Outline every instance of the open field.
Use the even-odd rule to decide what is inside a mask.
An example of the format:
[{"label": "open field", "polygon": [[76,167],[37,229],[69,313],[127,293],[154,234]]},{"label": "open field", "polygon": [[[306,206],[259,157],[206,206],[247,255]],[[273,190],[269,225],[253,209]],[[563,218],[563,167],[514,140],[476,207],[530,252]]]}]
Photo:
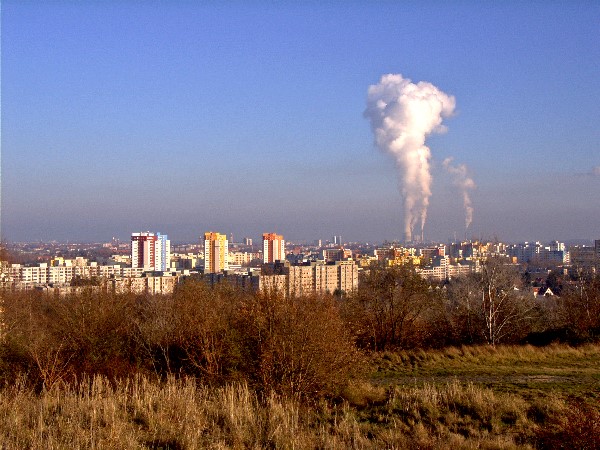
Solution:
[{"label": "open field", "polygon": [[242,382],[212,389],[189,378],[176,379],[172,376],[162,383],[142,377],[111,383],[101,376],[75,384],[59,383],[37,394],[21,379],[0,389],[0,448],[97,449],[293,448],[346,448],[373,449],[386,448],[465,449],[600,448],[600,408],[598,394],[600,345],[588,345],[580,348],[553,346],[541,349],[530,347],[468,347],[427,352],[417,351],[380,354],[373,358],[373,372],[365,379],[353,380],[339,398],[310,403],[274,394],[257,394]]},{"label": "open field", "polygon": [[575,348],[568,346],[555,345],[539,348],[528,346],[507,346],[493,347],[489,346],[457,347],[425,352],[420,350],[378,354],[373,361],[376,371],[372,377],[373,381],[385,385],[405,384],[422,385],[426,383],[443,384],[455,381],[462,383],[471,383],[489,388],[495,392],[513,393],[528,398],[551,395],[566,398],[573,396],[600,401],[600,346],[589,344]]}]

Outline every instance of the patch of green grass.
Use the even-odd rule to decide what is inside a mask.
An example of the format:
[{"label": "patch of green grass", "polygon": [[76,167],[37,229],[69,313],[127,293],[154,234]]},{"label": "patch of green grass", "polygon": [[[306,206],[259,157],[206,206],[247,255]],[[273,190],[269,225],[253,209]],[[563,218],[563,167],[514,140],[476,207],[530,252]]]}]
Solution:
[{"label": "patch of green grass", "polygon": [[528,398],[533,398],[540,395],[558,395],[562,397],[600,398],[600,345],[590,344],[576,348],[563,345],[554,345],[542,348],[527,346],[517,346],[493,347],[487,346],[454,348],[425,352],[421,350],[392,353],[388,352],[373,357],[373,368],[372,381],[381,385],[396,385],[411,384],[421,385],[425,383],[444,384],[456,380],[461,383],[472,383],[489,388],[496,392],[515,393]]}]

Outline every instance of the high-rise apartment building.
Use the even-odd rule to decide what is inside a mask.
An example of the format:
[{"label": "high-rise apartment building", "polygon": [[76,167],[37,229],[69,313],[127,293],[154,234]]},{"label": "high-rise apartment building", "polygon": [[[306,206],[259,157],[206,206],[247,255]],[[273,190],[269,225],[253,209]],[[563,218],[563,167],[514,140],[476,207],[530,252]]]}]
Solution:
[{"label": "high-rise apartment building", "polygon": [[332,294],[337,291],[347,293],[355,291],[358,285],[358,268],[354,261],[339,261],[332,263],[325,263],[323,260],[305,265],[287,265],[288,276],[287,287],[287,295],[292,297],[297,296],[308,295],[314,293],[328,293]]},{"label": "high-rise apartment building", "polygon": [[170,264],[170,242],[167,235],[161,235],[160,233],[144,232],[139,232],[131,234],[131,260],[132,268],[141,268],[146,271],[167,271]]},{"label": "high-rise apartment building", "polygon": [[282,235],[278,235],[274,233],[263,233],[263,261],[265,264],[269,263],[273,263],[277,261],[285,261],[285,242]]},{"label": "high-rise apartment building", "polygon": [[229,258],[227,235],[214,232],[206,232],[204,235],[204,273],[216,273],[229,269],[229,264],[228,260]]}]

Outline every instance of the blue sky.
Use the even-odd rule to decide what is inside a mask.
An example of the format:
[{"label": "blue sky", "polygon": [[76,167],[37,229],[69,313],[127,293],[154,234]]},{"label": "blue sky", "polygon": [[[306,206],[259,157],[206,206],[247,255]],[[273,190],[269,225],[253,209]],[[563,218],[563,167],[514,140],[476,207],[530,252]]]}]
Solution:
[{"label": "blue sky", "polygon": [[9,240],[106,240],[142,230],[166,232],[174,241],[191,241],[210,230],[257,238],[261,232],[280,232],[289,240],[327,239],[338,233],[346,240],[380,241],[402,238],[402,203],[393,159],[375,148],[368,121],[363,116],[368,86],[377,83],[383,74],[398,73],[415,81],[427,81],[456,98],[456,115],[444,121],[448,133],[431,136],[433,190],[425,232],[426,238],[444,241],[465,232],[461,197],[440,165],[446,156],[467,165],[478,187],[473,193],[474,217],[469,236],[507,240],[600,239],[600,176],[591,175],[600,162],[600,2],[302,2],[295,4],[274,2],[6,1],[2,3],[2,238]]}]

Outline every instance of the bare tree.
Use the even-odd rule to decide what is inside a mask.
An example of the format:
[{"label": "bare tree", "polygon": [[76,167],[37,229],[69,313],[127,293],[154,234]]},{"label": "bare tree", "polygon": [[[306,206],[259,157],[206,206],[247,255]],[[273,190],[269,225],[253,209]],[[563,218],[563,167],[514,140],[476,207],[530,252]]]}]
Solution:
[{"label": "bare tree", "polygon": [[172,296],[147,296],[139,306],[137,314],[134,319],[135,337],[144,355],[144,359],[151,362],[156,375],[173,374],[171,359],[173,349],[177,344],[179,317]]},{"label": "bare tree", "polygon": [[478,280],[475,276],[464,276],[455,278],[447,285],[447,308],[449,319],[453,333],[452,338],[456,344],[476,344],[483,341],[485,334],[483,320],[482,320]]},{"label": "bare tree", "polygon": [[562,291],[560,305],[565,322],[564,325],[574,331],[576,338],[585,340],[596,337],[600,334],[600,275],[589,272],[581,272]]},{"label": "bare tree", "polygon": [[526,298],[520,291],[522,280],[516,268],[508,264],[502,258],[490,258],[482,264],[478,279],[479,283],[479,294],[481,298],[480,308],[484,320],[486,341],[491,345],[495,345],[503,341],[517,330],[517,325],[531,318],[535,306],[531,299]]},{"label": "bare tree", "polygon": [[424,325],[423,320],[426,314],[434,305],[435,297],[428,283],[410,267],[404,266],[387,268],[374,265],[361,281],[358,294],[348,301],[345,310],[347,319],[353,326],[360,344],[373,350],[384,350],[390,347],[400,347],[411,346],[415,344],[413,338],[419,327]]},{"label": "bare tree", "polygon": [[175,303],[179,316],[178,340],[186,358],[185,362],[207,381],[221,381],[236,371],[238,355],[237,343],[235,339],[236,335],[233,323],[234,312],[237,308],[244,293],[226,284],[222,284],[212,288],[203,283],[191,282],[179,287],[175,295]]},{"label": "bare tree", "polygon": [[491,345],[508,342],[517,342],[527,334],[533,326],[538,315],[538,306],[532,297],[523,290],[523,278],[519,272],[519,268],[508,263],[505,259],[494,257],[482,263],[481,272],[452,280],[448,286],[448,309],[456,340],[461,343],[472,343],[485,342]]}]

